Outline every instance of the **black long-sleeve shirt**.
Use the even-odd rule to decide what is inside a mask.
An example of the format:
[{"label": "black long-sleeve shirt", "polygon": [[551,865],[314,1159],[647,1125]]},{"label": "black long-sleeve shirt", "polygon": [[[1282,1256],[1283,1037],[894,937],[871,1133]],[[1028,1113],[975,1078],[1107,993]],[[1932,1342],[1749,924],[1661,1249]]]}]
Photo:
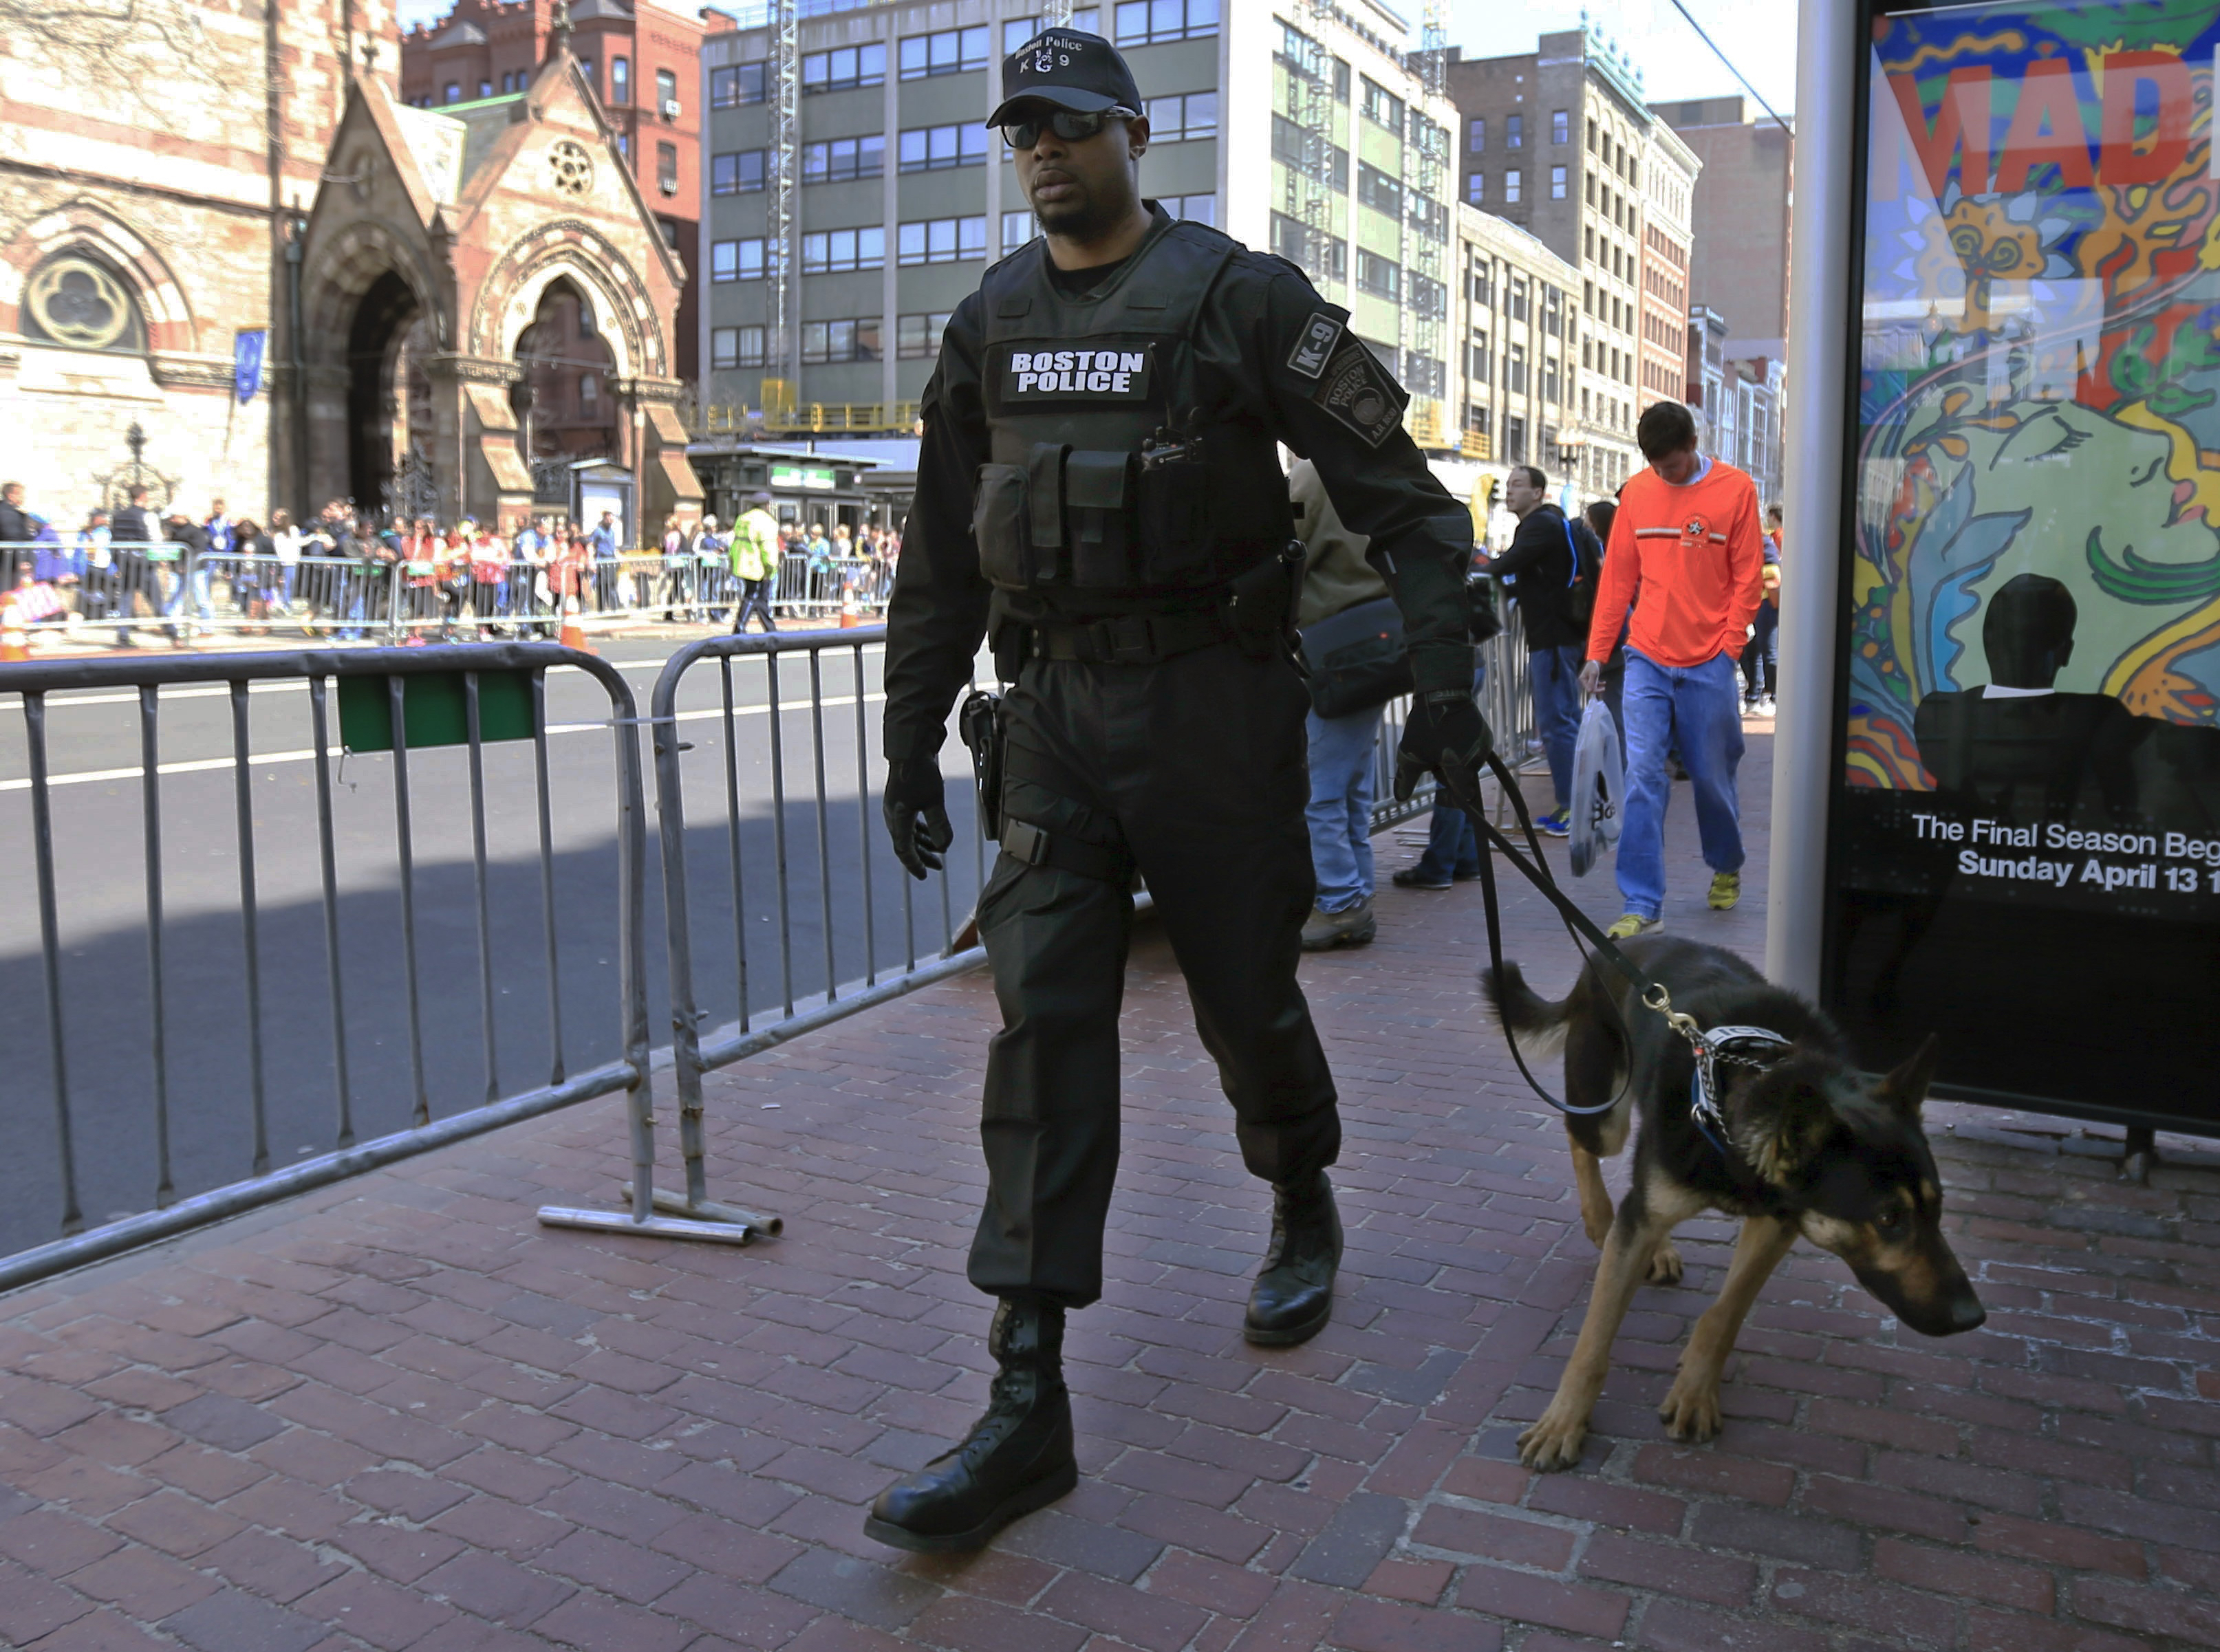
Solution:
[{"label": "black long-sleeve shirt", "polygon": [[1573,551],[1568,535],[1578,536],[1581,555],[1591,569],[1600,565],[1601,552],[1584,524],[1571,524],[1555,504],[1537,505],[1521,521],[1511,546],[1493,559],[1490,572],[1509,582],[1508,591],[1518,602],[1524,621],[1524,633],[1528,651],[1586,644],[1587,627],[1572,618],[1568,600],[1574,575]]},{"label": "black long-sleeve shirt", "polygon": [[[1387,577],[1405,617],[1405,633],[1420,687],[1469,685],[1471,668],[1463,581],[1474,545],[1470,514],[1434,478],[1409,434],[1396,422],[1375,443],[1326,405],[1319,387],[1335,375],[1306,376],[1290,365],[1316,316],[1329,316],[1346,331],[1346,314],[1322,299],[1294,264],[1244,250],[1235,254],[1204,305],[1193,337],[1197,400],[1219,411],[1215,422],[1251,419],[1296,454],[1313,460],[1344,524],[1369,539],[1369,558]],[[990,456],[982,379],[984,304],[976,290],[955,311],[924,396],[917,489],[905,528],[899,577],[889,608],[884,748],[889,760],[931,755],[941,746],[951,707],[966,683],[988,624],[991,588],[981,572],[970,514],[976,472]],[[1082,592],[1007,593],[1013,614],[1075,621],[1137,607]],[[1376,379],[1399,410],[1408,400],[1383,367]]]}]

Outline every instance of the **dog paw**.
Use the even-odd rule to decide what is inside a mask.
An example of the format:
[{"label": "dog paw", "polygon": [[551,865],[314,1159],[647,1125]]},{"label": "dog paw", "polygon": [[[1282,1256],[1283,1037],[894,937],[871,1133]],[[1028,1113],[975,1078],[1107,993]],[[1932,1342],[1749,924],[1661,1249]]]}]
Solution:
[{"label": "dog paw", "polygon": [[1539,1472],[1551,1472],[1575,1467],[1580,1460],[1587,1431],[1587,1417],[1562,1414],[1556,1404],[1518,1437],[1520,1462],[1526,1467]]},{"label": "dog paw", "polygon": [[1715,1381],[1700,1381],[1679,1377],[1660,1406],[1659,1414],[1671,1439],[1685,1443],[1707,1442],[1717,1437],[1722,1426],[1718,1384]]},{"label": "dog paw", "polygon": [[1660,1243],[1650,1256],[1646,1276],[1648,1283],[1656,1285],[1677,1285],[1682,1281],[1684,1267],[1681,1256],[1669,1238]]}]

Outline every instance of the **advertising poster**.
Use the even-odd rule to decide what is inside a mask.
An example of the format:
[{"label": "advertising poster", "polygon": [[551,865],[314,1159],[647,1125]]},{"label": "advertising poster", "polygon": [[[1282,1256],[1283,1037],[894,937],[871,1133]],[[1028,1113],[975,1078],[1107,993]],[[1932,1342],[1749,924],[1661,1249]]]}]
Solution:
[{"label": "advertising poster", "polygon": [[1832,814],[1827,995],[1880,1063],[1939,1030],[1952,1088],[2091,1116],[2161,1115],[2220,1130],[2220,174],[2211,135],[2220,0],[1875,8],[1865,101],[1862,254],[1843,602],[1839,782]]}]

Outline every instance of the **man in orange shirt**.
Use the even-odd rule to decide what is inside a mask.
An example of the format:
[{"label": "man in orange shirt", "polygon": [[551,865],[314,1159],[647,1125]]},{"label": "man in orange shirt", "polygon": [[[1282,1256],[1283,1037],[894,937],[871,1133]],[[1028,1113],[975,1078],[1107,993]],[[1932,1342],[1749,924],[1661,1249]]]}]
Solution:
[{"label": "man in orange shirt", "polygon": [[1661,402],[1646,409],[1637,426],[1637,440],[1649,465],[1623,488],[1589,631],[1581,686],[1593,695],[1631,603],[1623,705],[1628,786],[1616,870],[1625,912],[1606,932],[1619,939],[1660,929],[1665,887],[1662,832],[1670,792],[1665,759],[1676,747],[1692,782],[1704,860],[1714,872],[1708,904],[1723,912],[1737,903],[1743,852],[1735,776],[1743,750],[1737,663],[1760,597],[1763,543],[1755,486],[1746,472],[1699,453],[1694,416],[1680,402]]}]

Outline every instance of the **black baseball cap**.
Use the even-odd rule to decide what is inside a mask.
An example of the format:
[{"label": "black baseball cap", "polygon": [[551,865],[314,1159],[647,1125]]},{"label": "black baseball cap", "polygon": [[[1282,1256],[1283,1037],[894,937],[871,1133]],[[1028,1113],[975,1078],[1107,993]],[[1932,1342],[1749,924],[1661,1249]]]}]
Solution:
[{"label": "black baseball cap", "polygon": [[1051,28],[1042,30],[1005,59],[1002,67],[1002,101],[984,123],[992,128],[1003,125],[1013,119],[1013,110],[1030,102],[1039,102],[1080,113],[1095,113],[1119,106],[1141,114],[1144,106],[1138,85],[1125,59],[1109,41],[1099,35],[1067,28]]}]

